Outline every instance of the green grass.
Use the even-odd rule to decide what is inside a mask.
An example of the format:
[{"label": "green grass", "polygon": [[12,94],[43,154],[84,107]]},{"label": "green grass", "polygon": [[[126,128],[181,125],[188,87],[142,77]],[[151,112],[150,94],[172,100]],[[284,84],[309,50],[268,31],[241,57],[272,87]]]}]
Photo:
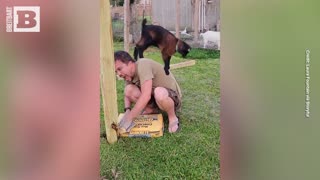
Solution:
[{"label": "green grass", "polygon": [[[187,58],[196,60],[196,65],[178,69],[172,71],[181,87],[183,94],[182,110],[179,114],[182,130],[176,134],[169,134],[167,130],[168,121],[165,115],[165,132],[163,137],[151,139],[135,138],[120,138],[117,144],[111,145],[107,144],[105,138],[101,138],[101,160],[101,175],[108,179],[192,179],[220,179],[220,159],[219,155],[220,141],[220,82],[220,65],[219,52],[197,49],[192,49]],[[147,57],[155,60],[163,64],[159,50],[155,48],[150,48],[143,54]],[[122,112],[123,106],[123,97],[124,81],[117,81],[118,101],[119,112]],[[171,64],[187,61],[177,54],[172,57]],[[105,132],[102,111],[101,116],[101,133]],[[115,42],[115,50],[119,50],[123,49],[123,45]]]},{"label": "green grass", "polygon": [[[193,49],[188,53],[187,58],[196,59],[213,59],[211,58],[215,59],[220,58],[220,51],[218,51],[207,49]],[[178,56],[181,57],[181,55],[177,53]]]}]

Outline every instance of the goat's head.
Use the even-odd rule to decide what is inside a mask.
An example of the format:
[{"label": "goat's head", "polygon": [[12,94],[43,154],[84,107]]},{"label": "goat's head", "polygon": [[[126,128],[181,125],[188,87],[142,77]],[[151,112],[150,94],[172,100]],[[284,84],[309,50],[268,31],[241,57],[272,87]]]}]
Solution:
[{"label": "goat's head", "polygon": [[181,40],[178,40],[177,45],[177,50],[182,56],[183,57],[185,58],[188,53],[190,52],[191,48],[188,44]]}]

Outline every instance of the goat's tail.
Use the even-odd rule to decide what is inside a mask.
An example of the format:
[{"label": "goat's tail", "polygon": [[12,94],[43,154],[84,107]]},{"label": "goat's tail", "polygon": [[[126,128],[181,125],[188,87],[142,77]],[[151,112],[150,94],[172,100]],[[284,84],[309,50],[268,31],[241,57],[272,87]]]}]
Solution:
[{"label": "goat's tail", "polygon": [[142,29],[146,26],[147,20],[145,17],[142,22]]}]

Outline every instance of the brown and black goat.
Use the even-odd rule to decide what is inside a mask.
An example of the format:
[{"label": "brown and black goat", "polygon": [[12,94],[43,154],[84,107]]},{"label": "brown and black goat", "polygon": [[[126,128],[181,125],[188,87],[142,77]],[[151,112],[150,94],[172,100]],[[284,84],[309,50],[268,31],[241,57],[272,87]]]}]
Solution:
[{"label": "brown and black goat", "polygon": [[161,51],[162,57],[163,60],[165,65],[164,68],[166,75],[169,75],[170,63],[171,56],[177,51],[184,57],[188,54],[191,49],[191,48],[188,44],[181,40],[177,38],[170,32],[166,29],[160,26],[156,25],[146,25],[147,20],[145,18],[142,23],[141,37],[136,46],[134,50],[134,58],[136,61],[139,54],[139,58],[143,58],[143,52],[150,46],[154,46],[158,47]]}]

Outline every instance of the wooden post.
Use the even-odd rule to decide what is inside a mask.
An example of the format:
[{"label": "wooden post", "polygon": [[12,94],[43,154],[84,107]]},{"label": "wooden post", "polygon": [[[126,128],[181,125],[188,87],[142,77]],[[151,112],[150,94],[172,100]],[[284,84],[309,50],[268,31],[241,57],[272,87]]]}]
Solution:
[{"label": "wooden post", "polygon": [[193,26],[194,30],[194,40],[197,41],[198,41],[199,37],[199,0],[195,0],[194,11],[194,18],[193,16],[194,28]]},{"label": "wooden post", "polygon": [[218,17],[216,27],[217,27],[216,31],[220,31],[220,26],[221,28],[220,23],[220,6],[221,8],[220,4],[220,0],[215,0],[214,3],[215,8],[216,12],[215,10],[215,16]]},{"label": "wooden post", "polygon": [[180,29],[180,0],[176,0],[176,24],[175,28],[176,32],[176,37],[180,39],[180,31],[179,33]]},{"label": "wooden post", "polygon": [[125,0],[124,3],[124,50],[129,53],[129,43],[130,45],[129,38],[130,21],[130,0]]},{"label": "wooden post", "polygon": [[103,104],[104,114],[104,118],[106,130],[107,140],[110,144],[117,142],[117,135],[115,130],[111,128],[111,123],[117,123],[118,115],[117,98],[115,74],[114,59],[113,41],[112,30],[111,18],[110,5],[110,0],[100,0],[100,57],[101,79],[101,89]]},{"label": "wooden post", "polygon": [[192,66],[196,64],[196,61],[194,60],[190,60],[188,61],[187,61],[175,64],[170,65],[170,69],[173,70],[171,69],[176,69],[186,67]]},{"label": "wooden post", "polygon": [[139,7],[136,5],[138,5],[136,0],[135,2],[131,4],[129,10],[130,8],[130,31],[132,35],[132,39],[135,44],[140,38],[141,33],[141,21],[139,19],[139,15],[138,11]]}]

